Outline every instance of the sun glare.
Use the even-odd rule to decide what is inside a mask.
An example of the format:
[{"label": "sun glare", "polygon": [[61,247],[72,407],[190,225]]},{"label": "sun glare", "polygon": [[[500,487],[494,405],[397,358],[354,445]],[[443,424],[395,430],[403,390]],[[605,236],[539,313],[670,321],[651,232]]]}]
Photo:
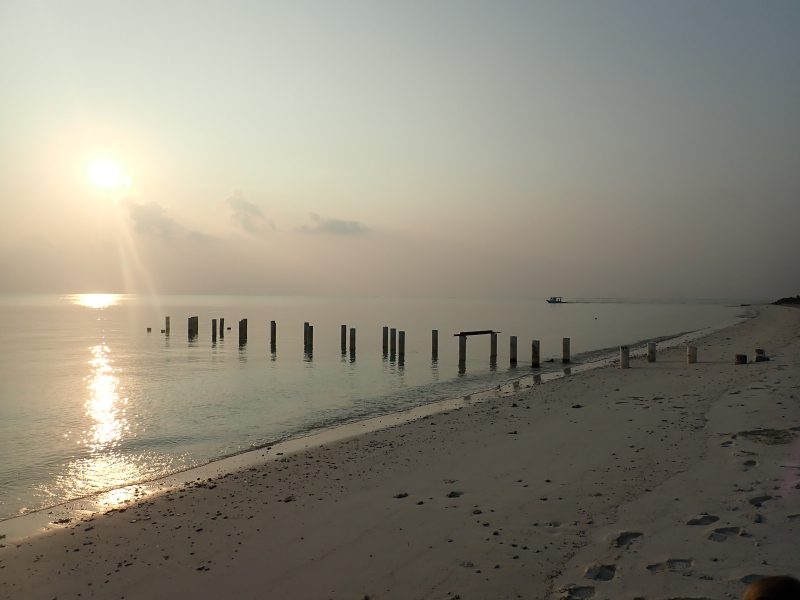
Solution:
[{"label": "sun glare", "polygon": [[110,159],[103,158],[96,160],[89,165],[88,174],[90,179],[94,185],[100,188],[112,190],[117,190],[130,187],[131,183],[131,178],[123,172],[119,164]]},{"label": "sun glare", "polygon": [[118,304],[121,299],[120,294],[94,293],[88,294],[76,294],[69,296],[70,301],[76,304],[87,308],[100,309],[106,308]]}]

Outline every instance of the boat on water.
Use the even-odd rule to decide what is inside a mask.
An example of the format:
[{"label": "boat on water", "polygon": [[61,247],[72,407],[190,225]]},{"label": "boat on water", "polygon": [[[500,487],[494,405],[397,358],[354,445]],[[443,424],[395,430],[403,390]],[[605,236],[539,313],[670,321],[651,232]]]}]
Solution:
[{"label": "boat on water", "polygon": [[565,303],[562,297],[558,297],[554,296],[547,299],[546,302],[550,304],[556,304]]}]

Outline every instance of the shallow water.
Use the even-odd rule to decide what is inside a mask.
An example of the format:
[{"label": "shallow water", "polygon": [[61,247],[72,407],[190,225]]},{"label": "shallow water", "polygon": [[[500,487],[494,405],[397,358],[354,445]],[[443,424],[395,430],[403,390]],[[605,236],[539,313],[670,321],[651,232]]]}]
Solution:
[{"label": "shallow water", "polygon": [[[397,301],[369,298],[175,296],[171,297],[85,296],[0,296],[0,331],[4,332],[0,368],[0,519],[90,494],[157,477],[324,426],[393,411],[486,388],[529,373],[530,339],[541,339],[542,360],[561,356],[561,338],[569,335],[575,360],[616,345],[730,324],[742,309],[713,303],[641,303],[610,301],[549,305],[540,299],[524,302],[413,299]],[[497,361],[490,362],[488,336],[469,338],[465,372],[459,373],[456,331],[480,329],[500,330]],[[382,355],[381,327],[385,325],[406,331],[406,355],[403,363]],[[340,324],[358,329],[356,358],[340,349]],[[310,355],[303,352],[303,321],[314,324],[314,351]],[[230,330],[214,344],[211,339],[211,319],[223,317]],[[509,335],[519,336],[519,362],[516,368],[509,367]],[[193,340],[187,339],[187,316],[199,316],[199,336]],[[237,321],[248,318],[248,343],[239,347]],[[439,329],[439,360],[431,361],[431,329]],[[269,320],[277,321],[277,343],[274,354],[269,345]],[[161,335],[165,315],[171,315],[171,335]],[[544,370],[562,365],[543,362]]]}]

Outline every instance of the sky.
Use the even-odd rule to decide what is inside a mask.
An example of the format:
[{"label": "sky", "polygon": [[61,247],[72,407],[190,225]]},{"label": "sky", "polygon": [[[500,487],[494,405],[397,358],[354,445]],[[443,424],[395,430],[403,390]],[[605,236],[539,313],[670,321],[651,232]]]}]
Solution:
[{"label": "sky", "polygon": [[800,293],[800,2],[790,1],[438,1],[86,1],[2,0],[0,15],[0,293],[81,292],[357,295],[417,297],[597,297],[765,299]]}]

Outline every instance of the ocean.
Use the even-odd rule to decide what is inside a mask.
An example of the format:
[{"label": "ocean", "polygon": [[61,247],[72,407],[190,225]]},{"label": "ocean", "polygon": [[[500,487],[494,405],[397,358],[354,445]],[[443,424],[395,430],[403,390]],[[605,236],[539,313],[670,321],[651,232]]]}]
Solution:
[{"label": "ocean", "polygon": [[[712,302],[640,302],[616,300],[587,300],[550,306],[543,299],[497,300],[225,296],[153,296],[80,294],[76,295],[0,296],[0,501],[0,520],[57,505],[66,501],[157,478],[323,428],[492,388],[530,374],[531,339],[541,340],[542,371],[561,369],[562,337],[570,337],[573,364],[608,359],[619,344],[634,344],[690,332],[703,333],[737,322],[743,310],[737,305]],[[490,360],[489,336],[469,337],[466,364],[460,369],[456,333],[469,330],[498,330],[497,360]],[[405,360],[382,354],[382,326],[405,332]],[[313,353],[303,351],[304,321],[314,325]],[[225,337],[212,342],[211,318],[225,318]],[[519,364],[509,364],[509,336],[518,336]],[[238,344],[238,320],[248,319],[247,345]],[[431,360],[431,329],[439,330],[438,360]],[[189,340],[187,318],[198,315],[198,336]],[[340,325],[348,326],[348,351],[340,351]],[[274,353],[269,342],[269,321],[276,320],[277,338]],[[357,329],[355,356],[349,352],[349,330]],[[163,334],[165,316],[171,316],[170,336]]]}]

